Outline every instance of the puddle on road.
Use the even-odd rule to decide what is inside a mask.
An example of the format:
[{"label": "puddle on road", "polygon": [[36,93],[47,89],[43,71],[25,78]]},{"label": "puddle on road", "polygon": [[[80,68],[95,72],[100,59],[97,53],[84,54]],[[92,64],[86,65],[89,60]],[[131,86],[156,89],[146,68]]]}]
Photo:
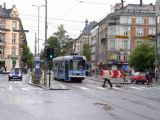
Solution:
[{"label": "puddle on road", "polygon": [[100,106],[105,110],[112,110],[113,109],[109,104],[103,103],[94,103],[95,105]]}]

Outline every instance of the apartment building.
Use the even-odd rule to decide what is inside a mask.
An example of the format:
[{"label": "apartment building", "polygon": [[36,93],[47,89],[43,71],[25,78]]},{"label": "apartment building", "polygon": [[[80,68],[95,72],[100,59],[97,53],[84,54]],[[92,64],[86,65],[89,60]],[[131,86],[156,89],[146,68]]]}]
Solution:
[{"label": "apartment building", "polygon": [[20,46],[23,44],[27,44],[25,32],[28,32],[24,30],[23,29],[23,28],[21,20],[19,17],[19,15],[16,7],[14,4],[13,7],[11,9],[7,9],[6,6],[5,2],[4,5],[0,5],[0,67],[3,67],[7,69],[7,70],[11,70],[11,68],[16,67],[20,67],[21,65],[21,61],[22,51],[23,51]]},{"label": "apartment building", "polygon": [[155,65],[158,72],[160,72],[160,0],[156,0],[156,4],[155,2],[156,8],[156,17],[155,15],[156,21],[156,29],[157,27],[156,32],[156,40],[157,38],[156,45],[156,53],[157,57],[156,55]]},{"label": "apartment building", "polygon": [[85,26],[82,32],[78,38],[76,39],[74,45],[73,44],[75,51],[74,52],[80,55],[83,55],[83,48],[84,44],[88,44],[91,45],[91,31],[97,23],[94,21],[89,23],[87,19],[85,22]]},{"label": "apartment building", "polygon": [[122,65],[128,65],[127,60],[130,53],[136,46],[145,42],[148,42],[152,44],[155,44],[155,5],[149,4],[150,5],[136,4],[129,4],[125,6],[120,8],[116,11],[108,15],[109,19],[108,20],[108,31],[107,35],[108,43],[108,63],[111,67],[113,69],[120,69]]},{"label": "apartment building", "polygon": [[[92,69],[94,69],[97,65],[102,64],[108,67],[109,68],[117,70],[117,69],[121,69],[122,66],[126,66],[128,69],[128,62],[127,64],[128,57],[130,53],[136,46],[145,42],[152,43],[150,44],[155,44],[156,39],[155,38],[156,25],[155,20],[155,5],[150,4],[148,5],[143,5],[141,1],[140,4],[129,4],[125,6],[122,6],[122,4],[116,4],[114,8],[114,12],[113,12],[109,14],[97,24],[97,26],[93,29],[91,33],[92,39],[92,51],[93,51],[91,56],[92,65]],[[97,64],[95,64],[95,60]],[[94,49],[96,48],[97,50]],[[94,57],[97,56],[99,57]]]}]

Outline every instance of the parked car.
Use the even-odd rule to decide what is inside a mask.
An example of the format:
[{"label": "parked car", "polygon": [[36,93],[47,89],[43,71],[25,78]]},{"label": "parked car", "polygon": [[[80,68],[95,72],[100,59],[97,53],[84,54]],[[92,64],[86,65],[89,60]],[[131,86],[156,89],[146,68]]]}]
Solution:
[{"label": "parked car", "polygon": [[145,72],[136,72],[130,77],[131,83],[136,82],[134,83],[142,82],[144,84],[146,81],[147,83],[146,74]]},{"label": "parked car", "polygon": [[21,68],[16,68],[12,69],[8,75],[9,82],[10,81],[13,79],[17,79],[22,80],[22,73],[20,69]]}]

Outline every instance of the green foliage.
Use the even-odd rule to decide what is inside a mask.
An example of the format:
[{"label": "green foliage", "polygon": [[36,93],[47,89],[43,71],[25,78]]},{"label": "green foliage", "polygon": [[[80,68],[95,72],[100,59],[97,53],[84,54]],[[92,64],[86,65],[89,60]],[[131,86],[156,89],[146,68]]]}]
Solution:
[{"label": "green foliage", "polygon": [[23,45],[21,46],[23,50],[23,51],[22,55],[23,53],[22,60],[23,64],[24,63],[25,66],[26,64],[29,68],[33,69],[33,55],[30,50],[28,46],[27,45]]},{"label": "green foliage", "polygon": [[138,46],[131,52],[130,56],[129,54],[129,59],[128,61],[129,65],[137,71],[144,71],[151,68],[153,69],[154,68],[155,54],[155,50],[153,45],[149,44],[142,44]]},{"label": "green foliage", "polygon": [[58,31],[52,34],[54,35],[52,36],[48,39],[48,42],[49,46],[54,48],[55,53],[55,57],[64,55],[69,54],[70,54],[71,49],[72,51],[73,39],[71,38],[67,35],[65,34],[67,33],[66,30],[65,30],[63,25],[62,24],[58,27]]},{"label": "green foliage", "polygon": [[91,58],[90,59],[91,55],[91,46],[88,44],[84,44],[83,47],[83,55],[87,58],[85,59],[90,60]]},{"label": "green foliage", "polygon": [[60,43],[59,43],[57,38],[53,36],[52,36],[48,39],[48,43],[50,48],[54,48],[54,57],[58,57],[61,53],[61,50]]}]

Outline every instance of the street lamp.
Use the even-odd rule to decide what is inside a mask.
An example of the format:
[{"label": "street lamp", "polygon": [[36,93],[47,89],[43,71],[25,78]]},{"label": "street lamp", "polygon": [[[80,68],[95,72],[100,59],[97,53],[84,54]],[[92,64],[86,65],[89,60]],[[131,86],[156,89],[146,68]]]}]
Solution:
[{"label": "street lamp", "polygon": [[38,43],[38,57],[39,55],[39,15],[40,7],[44,7],[44,5],[39,5],[41,6],[37,5],[31,5],[34,6],[38,8],[38,39],[37,37],[38,41],[37,39]]},{"label": "street lamp", "polygon": [[156,17],[156,35],[155,48],[155,63],[154,61],[155,69],[155,77],[157,81],[157,77],[159,76],[157,76],[159,72],[159,68],[158,64],[159,66],[158,57],[158,43],[160,39],[160,29],[158,29],[160,25],[160,15],[158,14],[157,13],[155,19]]}]

